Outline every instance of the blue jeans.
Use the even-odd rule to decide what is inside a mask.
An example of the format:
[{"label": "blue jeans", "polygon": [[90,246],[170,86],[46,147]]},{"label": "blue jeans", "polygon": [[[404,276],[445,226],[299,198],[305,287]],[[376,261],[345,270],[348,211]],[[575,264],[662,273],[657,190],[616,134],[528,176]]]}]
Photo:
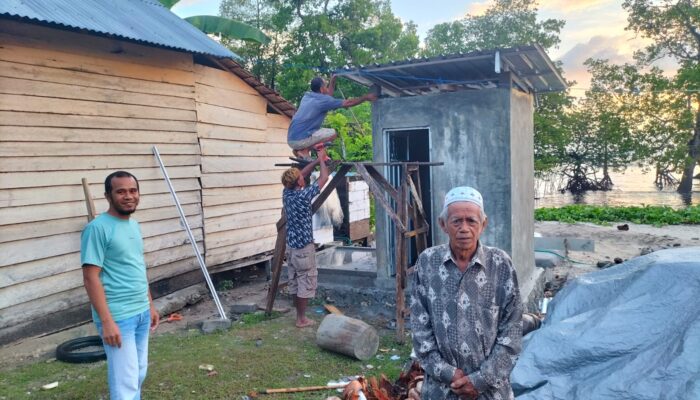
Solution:
[{"label": "blue jeans", "polygon": [[[140,400],[141,386],[146,376],[148,360],[148,343],[150,324],[150,309],[138,315],[116,322],[121,334],[122,340],[121,348],[104,344],[108,367],[108,382],[111,400]],[[95,322],[101,337],[103,333],[101,322]]]}]

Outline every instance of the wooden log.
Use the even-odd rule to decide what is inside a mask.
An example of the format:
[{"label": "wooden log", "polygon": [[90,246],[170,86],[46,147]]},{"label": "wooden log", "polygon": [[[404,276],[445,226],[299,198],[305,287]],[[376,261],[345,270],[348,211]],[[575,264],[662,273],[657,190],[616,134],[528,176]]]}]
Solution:
[{"label": "wooden log", "polygon": [[362,360],[367,360],[374,356],[378,350],[379,338],[375,329],[361,320],[348,317],[343,315],[329,314],[324,318],[319,327],[316,334],[316,341],[317,345],[324,349],[350,356]]}]

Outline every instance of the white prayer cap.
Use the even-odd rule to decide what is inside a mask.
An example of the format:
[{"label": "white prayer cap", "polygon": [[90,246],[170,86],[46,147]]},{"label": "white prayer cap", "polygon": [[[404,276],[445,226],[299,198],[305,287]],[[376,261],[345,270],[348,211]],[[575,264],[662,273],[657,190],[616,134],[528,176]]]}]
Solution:
[{"label": "white prayer cap", "polygon": [[457,202],[470,202],[478,205],[483,212],[483,199],[481,194],[475,189],[471,187],[467,186],[460,186],[452,189],[446,194],[443,209],[446,210],[450,204]]}]

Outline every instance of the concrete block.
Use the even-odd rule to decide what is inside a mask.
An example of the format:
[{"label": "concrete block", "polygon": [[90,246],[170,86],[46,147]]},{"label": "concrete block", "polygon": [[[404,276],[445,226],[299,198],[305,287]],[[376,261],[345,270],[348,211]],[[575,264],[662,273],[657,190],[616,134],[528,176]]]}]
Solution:
[{"label": "concrete block", "polygon": [[230,312],[234,314],[251,313],[257,311],[258,307],[256,303],[252,302],[243,302],[239,303],[235,303],[231,305]]},{"label": "concrete block", "polygon": [[207,320],[202,322],[201,331],[206,334],[215,332],[219,330],[228,330],[232,324],[230,320]]},{"label": "concrete block", "polygon": [[349,184],[349,190],[352,191],[364,190],[368,190],[368,186],[366,182],[364,181],[359,180],[357,181],[351,181]]},{"label": "concrete block", "polygon": [[160,315],[164,316],[183,309],[185,306],[197,303],[207,295],[208,291],[207,287],[203,284],[198,284],[177,291],[154,300],[154,304]]}]

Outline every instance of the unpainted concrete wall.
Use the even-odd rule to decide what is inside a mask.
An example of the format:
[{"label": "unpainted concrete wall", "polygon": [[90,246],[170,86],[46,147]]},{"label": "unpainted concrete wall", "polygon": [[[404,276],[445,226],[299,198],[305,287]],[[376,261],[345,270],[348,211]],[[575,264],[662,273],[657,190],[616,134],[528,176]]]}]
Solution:
[{"label": "unpainted concrete wall", "polygon": [[510,134],[511,148],[516,150],[511,153],[511,200],[512,204],[511,225],[512,233],[511,254],[518,257],[517,267],[519,282],[524,302],[536,285],[536,281],[542,271],[535,267],[534,254],[534,125],[533,115],[534,110],[531,96],[522,92],[513,90],[511,94]]},{"label": "unpainted concrete wall", "polygon": [[[472,185],[482,193],[489,222],[482,238],[483,243],[504,249],[512,256],[521,284],[528,281],[534,267],[532,240],[533,232],[533,151],[532,102],[528,95],[516,93],[507,88],[467,91],[410,97],[380,99],[373,104],[374,161],[386,162],[386,130],[426,128],[430,130],[431,162],[444,162],[444,166],[431,167],[432,216],[431,227],[434,244],[447,243],[447,237],[439,228],[437,218],[442,208],[445,193],[454,186]],[[389,241],[388,229],[393,229],[393,224],[388,224],[385,212],[376,206],[378,279],[388,278],[393,270],[390,265],[394,248]]]}]

